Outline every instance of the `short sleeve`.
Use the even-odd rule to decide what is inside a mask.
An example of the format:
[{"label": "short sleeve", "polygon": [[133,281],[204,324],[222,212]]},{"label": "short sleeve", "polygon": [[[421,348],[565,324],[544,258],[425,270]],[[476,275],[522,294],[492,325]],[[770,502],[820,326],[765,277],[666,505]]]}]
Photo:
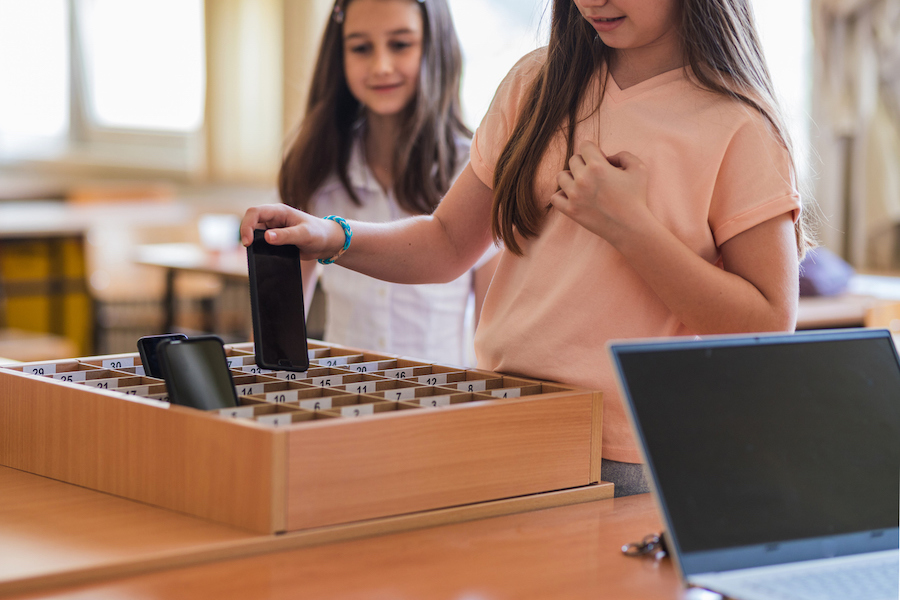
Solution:
[{"label": "short sleeve", "polygon": [[518,61],[505,77],[498,88],[487,112],[476,131],[472,142],[470,163],[476,175],[485,185],[492,188],[496,162],[507,142],[518,117],[524,96],[545,61],[546,49],[542,48],[530,53]]},{"label": "short sleeve", "polygon": [[776,137],[765,118],[757,114],[751,114],[735,131],[725,151],[716,180],[709,212],[709,222],[717,247],[737,235],[759,224],[790,211],[795,222],[799,217],[801,206],[800,197],[793,183],[788,152]]}]

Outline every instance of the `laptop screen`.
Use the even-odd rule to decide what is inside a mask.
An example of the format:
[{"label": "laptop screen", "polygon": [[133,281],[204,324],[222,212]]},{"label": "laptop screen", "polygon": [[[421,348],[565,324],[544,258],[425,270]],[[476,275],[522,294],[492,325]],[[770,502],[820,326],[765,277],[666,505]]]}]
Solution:
[{"label": "laptop screen", "polygon": [[[856,552],[859,545],[896,547],[900,494],[900,366],[888,331],[847,330],[805,334],[712,338],[708,340],[611,345],[611,351],[644,448],[679,559],[686,574]],[[813,538],[815,543],[790,543]]]}]

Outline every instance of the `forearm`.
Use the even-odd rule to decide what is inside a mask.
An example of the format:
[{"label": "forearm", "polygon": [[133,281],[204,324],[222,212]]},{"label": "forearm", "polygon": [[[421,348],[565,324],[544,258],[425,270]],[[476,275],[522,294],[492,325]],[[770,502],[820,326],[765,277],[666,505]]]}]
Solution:
[{"label": "forearm", "polygon": [[[438,215],[412,217],[389,223],[350,222],[353,232],[351,246],[335,263],[341,266],[386,281],[408,284],[441,283],[453,280],[466,272],[480,253],[470,248],[459,248],[442,224]],[[343,243],[343,232],[339,240]]]},{"label": "forearm", "polygon": [[795,326],[798,294],[798,268],[792,223],[789,215],[783,215],[743,233],[723,245],[724,270],[708,262],[689,248],[657,221],[639,235],[625,235],[615,240],[614,245],[679,320],[693,333],[706,334],[793,330]]},{"label": "forearm", "polygon": [[[433,215],[409,218],[389,223],[349,222],[353,232],[349,248],[337,259],[337,264],[376,278],[399,283],[434,283],[451,281],[469,269],[488,247],[491,242],[490,223],[491,191],[467,166]],[[299,247],[301,260],[327,259],[337,255],[345,243],[345,233],[337,222],[317,218],[282,204],[271,204],[248,209],[241,223],[241,239],[245,246],[252,242],[255,229],[266,229],[266,241],[276,245],[292,244]]]}]

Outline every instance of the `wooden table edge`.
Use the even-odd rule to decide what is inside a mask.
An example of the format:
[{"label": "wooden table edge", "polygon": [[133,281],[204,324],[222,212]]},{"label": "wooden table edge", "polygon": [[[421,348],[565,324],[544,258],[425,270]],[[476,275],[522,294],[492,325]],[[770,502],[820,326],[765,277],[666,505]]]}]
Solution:
[{"label": "wooden table edge", "polygon": [[301,531],[212,544],[203,547],[156,553],[108,564],[82,567],[51,573],[4,581],[0,581],[0,596],[40,592],[62,587],[79,585],[226,560],[292,550],[306,547],[445,525],[614,498],[614,487],[612,483],[600,482],[585,486],[485,502]]}]

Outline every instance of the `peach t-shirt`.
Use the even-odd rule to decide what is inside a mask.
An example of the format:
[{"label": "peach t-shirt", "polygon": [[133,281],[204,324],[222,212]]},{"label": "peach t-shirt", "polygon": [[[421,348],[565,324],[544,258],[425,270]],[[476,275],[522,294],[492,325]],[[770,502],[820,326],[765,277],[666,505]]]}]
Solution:
[{"label": "peach t-shirt", "polygon": [[[604,401],[602,457],[627,463],[641,460],[620,399],[605,342],[614,339],[674,336],[691,334],[610,244],[555,210],[549,210],[539,237],[520,241],[524,254],[521,258],[504,251],[484,304],[475,341],[479,367],[602,390]],[[672,70],[621,91],[610,76],[604,99],[596,113],[599,75],[583,103],[576,133],[575,153],[579,152],[578,139],[596,141],[607,155],[629,150],[649,167],[648,202],[649,210],[690,248],[711,263],[721,265],[718,247],[733,236],[786,212],[799,216],[800,200],[790,178],[789,158],[759,113],[734,100],[701,89],[688,80],[684,69]],[[471,166],[480,180],[492,188],[495,163],[513,128],[523,97],[545,58],[544,48],[525,56],[504,79],[472,143]],[[537,176],[537,198],[544,204],[557,189],[556,174],[565,167],[565,136],[560,132],[545,154]]]}]

